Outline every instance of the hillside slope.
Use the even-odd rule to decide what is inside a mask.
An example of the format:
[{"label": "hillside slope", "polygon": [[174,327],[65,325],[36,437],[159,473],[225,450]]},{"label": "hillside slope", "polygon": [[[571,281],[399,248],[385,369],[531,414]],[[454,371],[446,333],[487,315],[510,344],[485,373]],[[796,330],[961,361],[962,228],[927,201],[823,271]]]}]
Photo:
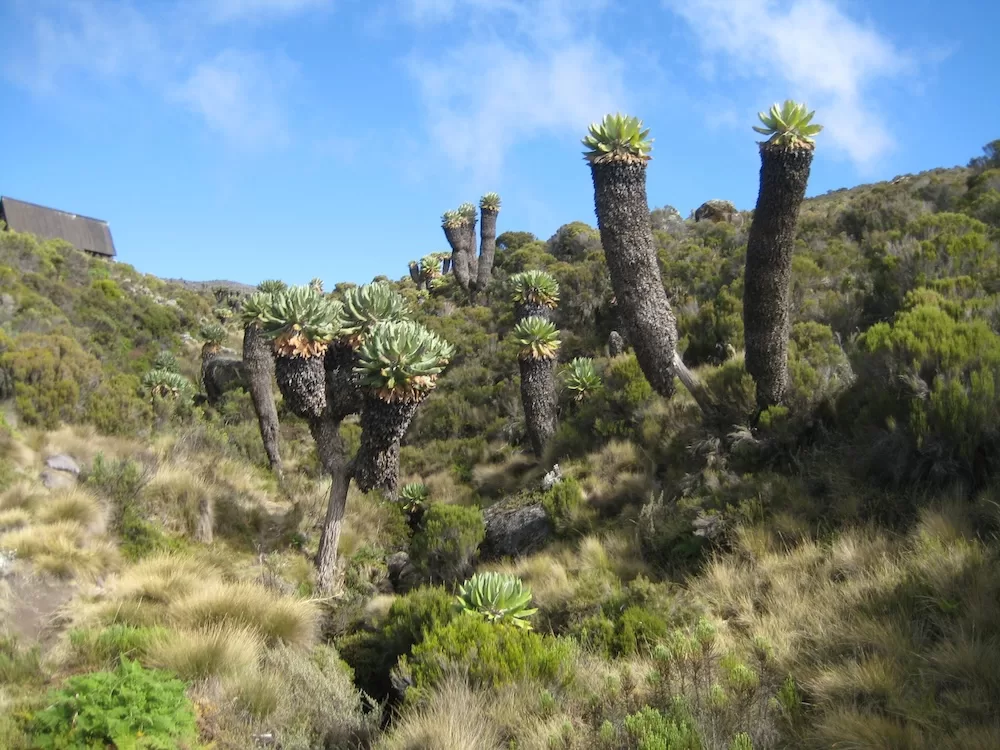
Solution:
[{"label": "hillside slope", "polygon": [[[793,260],[787,404],[754,415],[754,384],[743,366],[743,278],[750,214],[687,222],[666,207],[652,212],[656,251],[678,325],[680,353],[704,387],[709,410],[681,389],[669,400],[655,393],[631,351],[614,352],[622,326],[597,230],[581,222],[566,224],[547,242],[514,230],[499,234],[493,279],[472,305],[451,274],[423,289],[408,276],[392,284],[417,321],[453,344],[456,352],[405,434],[400,453],[401,502],[351,488],[339,547],[341,584],[332,596],[320,595],[312,565],[324,520],[328,482],[306,425],[277,394],[284,479],[269,473],[249,395],[237,388],[209,405],[182,388],[165,396],[142,382],[155,363],[199,385],[203,339],[240,350],[239,298],[189,290],[22,235],[0,233],[0,395],[8,418],[0,426],[0,550],[9,550],[4,618],[23,623],[29,614],[15,595],[39,576],[66,589],[50,606],[40,637],[0,640],[0,746],[19,748],[66,731],[70,694],[113,704],[113,680],[171,701],[174,725],[149,721],[146,732],[168,746],[394,748],[994,748],[1000,746],[1000,554],[997,472],[1000,460],[1000,165],[986,160],[810,198],[801,208]],[[543,269],[558,281],[558,424],[540,459],[533,455],[522,399],[510,276]],[[531,630],[462,614],[454,607],[456,589],[474,570],[509,573],[531,588]],[[47,490],[38,478],[53,455],[72,456],[81,472]],[[566,364],[589,357],[601,385],[572,391]],[[362,438],[357,418],[341,428],[352,453]],[[343,301],[351,285],[341,284],[326,296]]]}]

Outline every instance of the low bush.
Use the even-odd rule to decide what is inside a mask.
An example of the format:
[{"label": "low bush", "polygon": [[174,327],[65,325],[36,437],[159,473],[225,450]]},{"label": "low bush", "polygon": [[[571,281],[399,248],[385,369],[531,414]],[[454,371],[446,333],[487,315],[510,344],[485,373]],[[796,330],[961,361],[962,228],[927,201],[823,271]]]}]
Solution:
[{"label": "low bush", "polygon": [[470,566],[480,544],[485,537],[485,527],[482,514],[478,509],[444,504],[435,504],[428,509],[423,518],[423,527],[412,539],[410,549],[412,561],[424,576],[432,582],[451,582],[464,577],[470,572]]},{"label": "low bush", "polygon": [[185,684],[163,671],[145,669],[137,663],[124,659],[114,672],[96,672],[69,678],[63,687],[50,693],[48,707],[36,714],[31,722],[32,746],[41,750],[91,750],[98,747],[134,748],[138,750],[170,750],[196,747],[197,735],[194,711],[185,693]]}]

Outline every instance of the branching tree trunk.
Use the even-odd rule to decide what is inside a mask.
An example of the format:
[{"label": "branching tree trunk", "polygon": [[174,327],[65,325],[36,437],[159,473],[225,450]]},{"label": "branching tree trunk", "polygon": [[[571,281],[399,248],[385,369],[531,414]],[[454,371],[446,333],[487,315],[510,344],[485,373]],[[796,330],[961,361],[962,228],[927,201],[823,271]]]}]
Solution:
[{"label": "branching tree trunk", "polygon": [[496,228],[498,212],[485,206],[481,202],[480,251],[477,273],[477,290],[484,290],[488,285],[491,278],[495,255],[496,243]]},{"label": "branching tree trunk", "polygon": [[275,368],[270,341],[263,337],[257,324],[252,323],[245,326],[243,348],[243,360],[247,373],[249,390],[258,421],[263,445],[272,471],[280,478],[282,474],[282,465],[279,447],[279,424],[272,389]]}]

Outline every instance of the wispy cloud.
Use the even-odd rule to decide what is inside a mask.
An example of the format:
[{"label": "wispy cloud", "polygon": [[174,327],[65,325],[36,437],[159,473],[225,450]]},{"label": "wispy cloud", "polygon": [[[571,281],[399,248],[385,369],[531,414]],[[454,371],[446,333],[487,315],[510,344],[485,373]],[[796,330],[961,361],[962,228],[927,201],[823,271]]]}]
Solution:
[{"label": "wispy cloud", "polygon": [[586,30],[603,3],[559,0],[403,0],[403,16],[422,24],[448,21],[450,29],[467,20],[457,38],[466,40],[451,48],[416,51],[408,59],[408,70],[417,83],[426,119],[426,129],[436,147],[459,168],[482,178],[496,175],[507,152],[519,142],[541,135],[582,132],[588,123],[623,105],[626,95],[623,60]]},{"label": "wispy cloud", "polygon": [[[860,168],[868,168],[895,144],[883,116],[871,100],[871,85],[880,79],[890,79],[913,70],[914,62],[879,31],[847,16],[833,0],[793,0],[789,4],[769,0],[664,0],[665,5],[685,19],[707,53],[718,57],[743,76],[754,76],[770,84],[783,84],[791,96],[806,101],[826,127],[824,135]],[[761,110],[771,102],[760,102]]]},{"label": "wispy cloud", "polygon": [[211,60],[198,64],[187,79],[168,93],[169,98],[183,104],[192,111],[203,117],[208,126],[239,146],[252,147],[267,145],[284,146],[288,141],[288,131],[281,100],[281,93],[296,73],[296,67],[286,58],[265,59],[259,56],[233,50],[226,50]]},{"label": "wispy cloud", "polygon": [[41,1],[35,8],[35,12],[22,19],[27,33],[19,49],[6,52],[5,75],[17,84],[41,94],[53,94],[68,77],[81,74],[102,78],[136,77],[153,73],[161,54],[160,36],[155,25],[130,5],[122,4],[112,8],[105,4],[82,0],[76,0],[54,6]]},{"label": "wispy cloud", "polygon": [[257,52],[213,49],[206,22],[229,23],[284,17],[332,6],[332,0],[180,0],[139,6],[128,0],[27,0],[17,6],[22,22],[31,31],[19,49],[8,52],[3,72],[10,81],[44,97],[63,93],[82,75],[96,83],[133,83],[198,115],[208,128],[236,146],[282,146],[290,139],[285,100],[290,87],[297,79],[297,67],[283,55],[268,56]]},{"label": "wispy cloud", "polygon": [[219,22],[238,20],[266,20],[297,15],[305,11],[318,9],[332,6],[332,0],[215,0],[207,6],[199,2],[200,6],[206,10],[209,17],[213,20]]}]

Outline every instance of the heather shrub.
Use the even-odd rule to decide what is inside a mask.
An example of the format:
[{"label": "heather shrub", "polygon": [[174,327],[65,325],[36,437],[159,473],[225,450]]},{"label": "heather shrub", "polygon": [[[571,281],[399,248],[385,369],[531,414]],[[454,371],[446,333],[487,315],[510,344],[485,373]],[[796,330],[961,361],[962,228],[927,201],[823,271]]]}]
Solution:
[{"label": "heather shrub", "polygon": [[420,572],[432,582],[450,582],[466,576],[479,545],[485,537],[485,528],[482,513],[476,508],[439,504],[435,504],[428,509],[423,518],[423,526],[413,537],[410,547],[411,559]]},{"label": "heather shrub", "polygon": [[418,691],[437,685],[448,674],[456,670],[466,673],[472,686],[496,688],[516,681],[535,680],[551,686],[565,685],[572,677],[573,648],[570,641],[547,636],[506,624],[489,623],[481,618],[464,614],[443,625],[428,631],[422,641],[414,647],[410,655],[400,660],[399,671],[411,680]]}]

